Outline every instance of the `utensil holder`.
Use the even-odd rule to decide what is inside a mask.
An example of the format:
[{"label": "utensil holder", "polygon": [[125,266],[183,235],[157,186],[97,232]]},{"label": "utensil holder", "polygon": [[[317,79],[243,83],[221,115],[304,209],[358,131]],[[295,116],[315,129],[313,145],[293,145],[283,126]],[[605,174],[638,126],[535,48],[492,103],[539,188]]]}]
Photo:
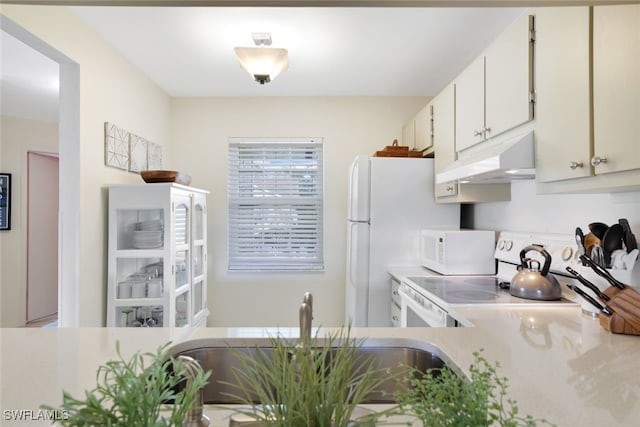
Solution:
[{"label": "utensil holder", "polygon": [[606,330],[617,334],[640,335],[640,293],[632,287],[628,286],[622,289],[612,286],[603,291],[610,299],[606,305],[613,313],[611,316],[599,316],[601,326]]}]

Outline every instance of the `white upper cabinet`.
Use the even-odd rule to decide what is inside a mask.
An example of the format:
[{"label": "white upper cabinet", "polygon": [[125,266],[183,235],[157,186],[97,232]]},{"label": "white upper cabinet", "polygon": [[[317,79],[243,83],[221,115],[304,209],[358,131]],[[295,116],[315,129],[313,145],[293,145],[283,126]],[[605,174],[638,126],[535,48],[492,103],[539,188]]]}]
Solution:
[{"label": "white upper cabinet", "polygon": [[[432,124],[435,170],[436,175],[457,160],[457,154],[455,147],[456,96],[457,88],[454,84],[450,84],[429,104],[430,118]],[[438,203],[462,203],[510,200],[510,187],[509,183],[472,184],[455,181],[435,184],[435,195]]]},{"label": "white upper cabinet", "polygon": [[402,127],[402,141],[401,145],[408,146],[410,150],[414,148],[413,147],[415,142],[415,121],[416,120],[412,119]]},{"label": "white upper cabinet", "polygon": [[590,175],[590,71],[589,67],[590,51],[589,41],[590,27],[590,11],[588,7],[575,7],[557,8],[540,8],[536,14],[536,84],[537,94],[536,140],[537,144],[536,174],[538,182],[547,182],[582,177]]},{"label": "white upper cabinet", "polygon": [[541,8],[536,11],[536,76],[537,98],[536,138],[536,178],[541,192],[636,190],[640,187],[640,59],[640,4],[607,6],[554,8]]},{"label": "white upper cabinet", "polygon": [[497,135],[533,119],[533,104],[531,96],[533,89],[533,36],[535,32],[533,16],[526,14],[520,17],[488,47],[485,53],[485,98],[486,108],[485,127],[488,137]]},{"label": "white upper cabinet", "polygon": [[532,119],[534,114],[531,96],[533,81],[533,57],[532,50],[533,18],[526,14],[519,18],[487,48],[484,55],[477,58],[456,78],[456,150],[461,151],[487,139],[500,134]]},{"label": "white upper cabinet", "polygon": [[425,153],[429,153],[433,151],[432,148],[433,144],[432,135],[429,106],[427,105],[420,110],[410,121],[403,126],[402,131],[402,145],[408,146],[411,151],[421,151]]},{"label": "white upper cabinet", "polygon": [[432,137],[432,128],[431,121],[430,106],[427,105],[417,114],[414,120],[415,126],[415,135],[414,150],[419,151],[425,151],[431,148],[433,144]]},{"label": "white upper cabinet", "polygon": [[465,69],[455,81],[456,91],[456,120],[455,124],[456,140],[456,150],[461,151],[484,140],[485,116],[485,93],[484,88],[485,60],[485,56],[480,56]]},{"label": "white upper cabinet", "polygon": [[640,5],[598,6],[593,8],[593,94],[594,116],[594,149],[591,161],[596,175],[629,170],[640,168]]},{"label": "white upper cabinet", "polygon": [[[450,84],[435,98],[434,98],[429,106],[432,112],[433,124],[434,146],[435,155],[434,158],[434,171],[436,175],[456,160],[455,153],[455,85]],[[435,184],[435,194],[436,198],[453,196],[457,195],[458,183],[456,182]]]}]

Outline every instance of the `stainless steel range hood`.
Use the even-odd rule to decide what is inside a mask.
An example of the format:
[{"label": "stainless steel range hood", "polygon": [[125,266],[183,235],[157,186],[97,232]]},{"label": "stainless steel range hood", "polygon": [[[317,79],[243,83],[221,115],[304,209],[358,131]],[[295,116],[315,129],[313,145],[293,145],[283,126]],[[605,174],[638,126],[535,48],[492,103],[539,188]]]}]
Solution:
[{"label": "stainless steel range hood", "polygon": [[518,179],[534,179],[535,172],[534,133],[530,130],[528,133],[498,143],[486,142],[473,153],[464,154],[448,167],[436,175],[436,183],[442,183],[460,180],[461,182],[476,183],[487,183],[508,182]]}]

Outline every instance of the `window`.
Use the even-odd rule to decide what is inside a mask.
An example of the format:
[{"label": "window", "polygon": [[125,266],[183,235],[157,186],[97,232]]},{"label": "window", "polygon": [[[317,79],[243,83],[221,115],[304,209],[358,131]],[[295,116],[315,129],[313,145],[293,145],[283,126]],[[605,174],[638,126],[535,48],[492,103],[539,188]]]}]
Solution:
[{"label": "window", "polygon": [[323,139],[250,139],[230,138],[229,143],[229,180],[228,184],[229,206],[228,215],[229,227],[228,244],[229,270],[320,270],[324,268],[323,253]]}]

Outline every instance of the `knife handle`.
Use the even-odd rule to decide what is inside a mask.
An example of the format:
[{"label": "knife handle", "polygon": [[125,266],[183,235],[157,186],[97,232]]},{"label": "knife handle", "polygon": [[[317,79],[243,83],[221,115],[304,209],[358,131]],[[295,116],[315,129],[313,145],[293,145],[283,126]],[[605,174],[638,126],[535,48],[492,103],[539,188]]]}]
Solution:
[{"label": "knife handle", "polygon": [[604,278],[612,285],[620,289],[625,289],[625,285],[616,279],[605,269],[598,265],[590,258],[585,255],[581,255],[579,259],[587,263],[597,274]]},{"label": "knife handle", "polygon": [[582,290],[578,287],[576,286],[568,285],[568,287],[586,300],[605,314],[605,315],[610,316],[614,313],[610,310],[605,306],[604,306],[599,303],[589,295]]},{"label": "knife handle", "polygon": [[602,292],[598,287],[591,282],[586,279],[580,274],[569,266],[567,265],[566,270],[577,278],[578,281],[591,290],[603,301],[609,301],[610,297]]}]

